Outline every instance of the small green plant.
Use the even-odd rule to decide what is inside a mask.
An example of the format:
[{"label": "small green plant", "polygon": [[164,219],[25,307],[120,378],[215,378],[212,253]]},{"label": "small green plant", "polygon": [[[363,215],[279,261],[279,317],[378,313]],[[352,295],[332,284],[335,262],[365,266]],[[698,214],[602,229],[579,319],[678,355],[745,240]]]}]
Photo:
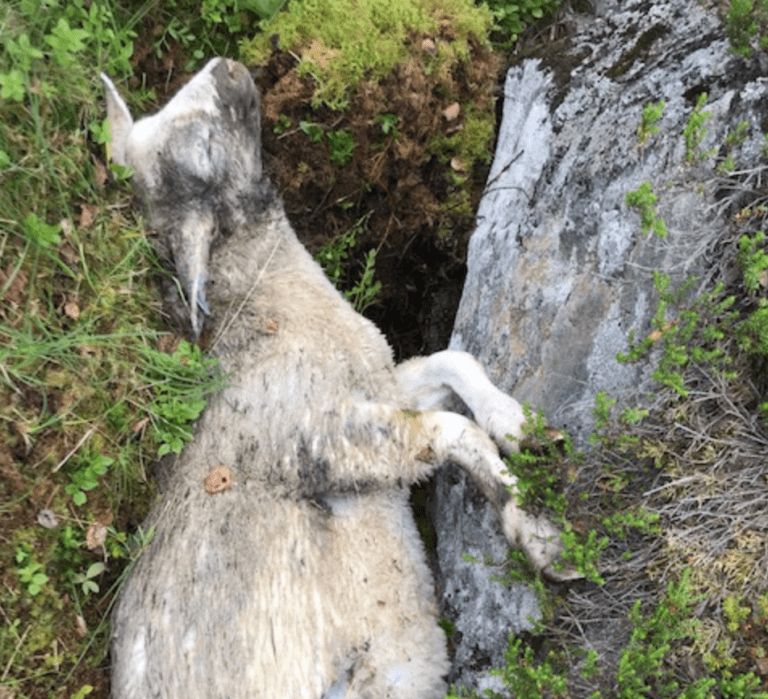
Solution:
[{"label": "small green plant", "polygon": [[601,391],[596,394],[595,399],[595,405],[592,411],[595,418],[595,428],[589,438],[591,443],[595,444],[602,440],[600,432],[611,420],[611,409],[616,403],[616,399],[608,397],[607,392]]},{"label": "small green plant", "polygon": [[223,388],[226,380],[218,370],[217,359],[204,357],[199,347],[182,340],[172,356],[146,347],[144,353],[146,362],[145,375],[153,390],[155,398],[149,408],[156,441],[159,445],[158,455],[162,456],[170,452],[179,454],[185,444],[194,438],[188,425],[198,418],[212,395]]},{"label": "small green plant", "polygon": [[164,25],[163,29],[154,40],[154,46],[155,54],[158,59],[170,51],[174,42],[179,44],[191,52],[193,58],[184,65],[184,70],[193,70],[197,62],[203,59],[205,53],[199,46],[199,41],[191,24],[173,15]]},{"label": "small green plant", "polygon": [[[523,449],[518,452],[511,452],[505,459],[509,472],[517,478],[518,501],[523,509],[537,501],[552,511],[559,517],[564,517],[567,504],[561,485],[561,477],[557,469],[552,468],[552,464],[560,461],[560,455],[557,444],[548,433],[545,419],[541,410],[534,414],[529,405],[524,404],[523,408],[526,421],[524,428],[525,434],[524,442],[528,441],[539,446],[538,453]],[[570,447],[566,440],[566,448]]]},{"label": "small green plant", "polygon": [[748,57],[752,55],[753,51],[751,40],[757,38],[760,48],[765,49],[768,43],[766,30],[768,29],[768,2],[764,0],[731,0],[725,19],[726,33],[729,39],[732,52],[743,57]]},{"label": "small green plant", "polygon": [[600,671],[598,664],[598,654],[596,650],[590,649],[585,655],[580,672],[583,678],[588,679],[599,675]]},{"label": "small green plant", "polygon": [[699,95],[695,106],[683,131],[686,148],[686,153],[685,158],[687,162],[692,163],[697,159],[701,160],[709,156],[710,152],[698,153],[699,146],[706,135],[708,131],[703,127],[707,120],[712,117],[712,112],[704,112],[702,111],[708,97],[708,93],[704,92]]},{"label": "small green plant", "polygon": [[23,545],[17,547],[15,552],[16,570],[19,580],[25,587],[28,593],[32,596],[36,596],[49,579],[47,575],[43,572],[43,566],[39,562],[35,561],[29,548]]},{"label": "small green plant", "polygon": [[724,141],[724,145],[729,148],[738,147],[744,144],[748,137],[747,131],[749,127],[749,122],[746,120],[742,120],[734,131],[730,132]]},{"label": "small green plant", "polygon": [[455,633],[455,626],[453,622],[449,619],[445,617],[441,617],[438,622],[439,625],[443,630],[447,638],[451,638]]},{"label": "small green plant", "polygon": [[382,133],[386,136],[392,134],[395,139],[397,139],[398,132],[396,127],[399,120],[399,118],[396,114],[384,112],[375,117],[375,122],[381,125]]},{"label": "small green plant", "polygon": [[738,338],[740,347],[747,353],[764,357],[768,355],[768,302],[764,299],[760,299],[758,307],[744,320],[736,326],[736,334]]},{"label": "small green plant", "polygon": [[[329,150],[329,158],[332,163],[338,167],[342,167],[351,161],[354,149],[354,137],[351,132],[344,130],[338,130],[336,131],[329,131],[326,136]],[[322,125],[303,120],[299,124],[299,129],[309,137],[310,141],[318,144],[322,143],[325,134]],[[276,133],[283,127],[279,121],[275,128]]]},{"label": "small green plant", "polygon": [[351,132],[342,130],[328,132],[327,137],[330,153],[330,158],[331,162],[339,167],[342,167],[350,162],[352,158],[354,147],[354,138]]},{"label": "small green plant", "polygon": [[658,198],[652,191],[652,186],[650,182],[646,182],[641,184],[638,189],[627,193],[625,198],[627,206],[638,211],[641,217],[641,229],[643,233],[647,235],[652,231],[660,238],[666,238],[667,234],[667,230],[665,221],[657,215],[657,210],[655,206]]},{"label": "small green plant", "polygon": [[83,593],[86,597],[90,594],[99,592],[99,586],[95,579],[103,573],[105,569],[105,564],[99,561],[91,564],[85,573],[78,573],[73,575],[72,580],[75,585],[79,585]]},{"label": "small green plant", "polygon": [[602,523],[603,527],[613,536],[621,538],[625,538],[629,529],[634,529],[643,535],[661,534],[661,529],[659,525],[660,516],[656,513],[650,512],[644,508],[639,506],[628,510],[617,511],[610,516],[603,518]]},{"label": "small green plant", "polygon": [[738,598],[734,595],[730,595],[722,602],[722,609],[726,624],[727,630],[732,633],[736,633],[743,624],[747,621],[751,614],[751,608],[748,606],[741,606]]},{"label": "small green plant", "polygon": [[[735,296],[724,296],[722,284],[692,300],[686,300],[688,292],[695,280],[691,279],[675,291],[670,290],[670,276],[654,271],[654,285],[660,297],[653,322],[655,330],[640,343],[634,344],[634,334],[630,335],[630,352],[616,355],[619,362],[635,361],[644,356],[656,343],[660,343],[663,351],[652,377],[684,397],[688,395],[684,379],[684,369],[691,363],[709,367],[725,373],[730,360],[720,344],[732,330],[737,315],[731,308],[735,302]],[[671,318],[667,313],[676,309],[677,315]]]},{"label": "small green plant", "polygon": [[60,17],[57,23],[49,34],[44,37],[46,43],[51,47],[53,60],[62,68],[69,68],[77,57],[86,47],[85,41],[90,38],[89,32],[83,28],[72,28],[66,18]]},{"label": "small green plant", "polygon": [[641,123],[638,127],[638,139],[640,146],[644,146],[647,142],[651,135],[659,133],[659,128],[657,124],[661,117],[666,103],[663,99],[656,103],[650,103],[645,106],[642,112]]},{"label": "small green plant", "polygon": [[716,172],[720,175],[724,176],[730,174],[735,168],[735,160],[733,155],[729,151],[739,147],[744,144],[748,137],[749,121],[743,120],[738,125],[735,130],[731,131],[726,137],[723,143],[723,147],[728,153],[716,167]]},{"label": "small green plant", "polygon": [[323,138],[323,127],[317,124],[303,120],[299,124],[299,129],[308,136],[313,143],[321,143]]},{"label": "small green plant", "polygon": [[364,269],[359,281],[353,288],[345,292],[344,295],[352,304],[358,312],[363,313],[374,301],[382,286],[381,281],[374,281],[375,267],[375,262],[377,251],[371,248],[366,255]]},{"label": "small green plant", "polygon": [[585,537],[576,533],[567,521],[563,523],[561,535],[563,543],[563,559],[572,565],[585,579],[600,585],[604,584],[605,580],[599,573],[598,566],[602,551],[608,546],[609,540],[607,536],[599,537],[596,530],[591,529]]},{"label": "small green plant", "polygon": [[[522,639],[510,635],[509,647],[505,653],[506,668],[491,670],[492,674],[501,678],[505,686],[513,696],[529,699],[559,698],[568,696],[567,675],[567,666],[563,663],[558,663],[556,657],[551,654],[544,660],[537,663],[533,650],[529,645],[525,645]],[[485,694],[492,699],[501,699],[502,695],[489,689]]]},{"label": "small green plant", "polygon": [[752,672],[738,675],[723,677],[717,685],[722,695],[727,699],[764,699],[768,698],[768,693],[758,691],[762,685],[761,679]]},{"label": "small green plant", "polygon": [[128,559],[132,561],[137,560],[140,555],[151,542],[155,534],[156,528],[153,524],[145,531],[140,525],[135,533],[129,535],[125,532],[117,530],[111,526],[107,528],[108,536],[106,542],[106,546],[110,557],[118,559]]},{"label": "small green plant", "polygon": [[633,425],[639,423],[648,416],[649,412],[647,409],[640,408],[636,406],[629,406],[624,408],[619,418],[620,422],[625,425]]},{"label": "small green plant", "polygon": [[[563,561],[570,564],[587,579],[598,584],[605,582],[598,572],[601,554],[609,542],[607,537],[600,537],[594,528],[585,533],[576,532],[565,516],[568,503],[563,486],[564,478],[553,465],[562,461],[561,448],[568,455],[575,456],[569,437],[565,434],[562,446],[550,436],[542,413],[533,414],[529,406],[524,403],[525,428],[526,435],[520,452],[510,454],[505,458],[510,473],[517,478],[517,499],[523,509],[543,506],[552,511],[562,530],[560,535],[563,543]],[[599,422],[601,418],[606,419],[612,404],[603,394],[598,398],[596,412]],[[527,444],[536,445],[538,453],[533,453],[525,448]]]},{"label": "small green plant", "polygon": [[[336,287],[340,288],[345,276],[346,263],[349,256],[349,251],[356,246],[358,237],[363,233],[368,214],[359,219],[352,228],[322,247],[315,256],[316,261],[322,266],[327,276]],[[363,273],[357,283],[350,289],[344,292],[344,296],[349,300],[358,311],[362,312],[372,304],[381,288],[381,282],[374,281],[376,250],[371,248],[366,255]]]},{"label": "small green plant", "polygon": [[[665,661],[671,654],[673,641],[695,636],[700,623],[693,619],[692,605],[695,601],[689,585],[690,570],[686,572],[678,583],[670,582],[664,595],[650,616],[646,618],[642,616],[640,599],[635,603],[629,615],[634,628],[627,647],[623,650],[618,667],[617,678],[619,699],[638,699],[644,697],[656,699],[665,699],[679,696],[680,687],[673,670],[665,665]],[[705,678],[695,681],[696,690],[700,692],[710,689],[715,683],[714,679]],[[690,698],[696,696],[690,686],[685,691]],[[699,694],[703,698],[707,694]]]},{"label": "small green plant", "polygon": [[731,173],[735,168],[735,162],[733,156],[729,154],[717,165],[716,170],[717,174],[725,176]]},{"label": "small green plant", "polygon": [[561,2],[557,0],[519,0],[513,3],[506,0],[489,0],[488,5],[493,13],[495,27],[502,38],[500,42],[501,46],[507,48],[515,43],[526,27],[553,15],[561,7]]},{"label": "small green plant", "polygon": [[291,119],[284,114],[280,114],[277,121],[273,127],[273,132],[278,135],[282,134],[289,129],[292,125]]},{"label": "small green plant", "polygon": [[204,398],[185,400],[172,396],[165,396],[160,400],[156,401],[152,407],[156,439],[159,445],[158,456],[162,456],[170,452],[180,454],[185,444],[193,439],[193,435],[188,425],[199,417],[204,409],[207,402]]},{"label": "small green plant", "polygon": [[23,220],[23,228],[25,236],[30,242],[42,249],[46,249],[52,246],[60,244],[61,240],[60,236],[61,230],[61,224],[51,225],[39,220],[35,213],[31,213]]},{"label": "small green plant", "polygon": [[356,246],[358,236],[362,234],[367,216],[360,218],[350,230],[342,234],[322,247],[315,256],[315,260],[323,267],[325,273],[337,289],[343,280],[346,261],[349,255],[349,251]]},{"label": "small green plant", "polygon": [[114,463],[114,459],[92,450],[87,450],[74,459],[75,467],[70,474],[70,483],[65,486],[65,491],[72,497],[73,503],[77,506],[83,505],[87,500],[86,492],[92,490],[98,486],[100,478],[106,474],[108,467]]},{"label": "small green plant", "polygon": [[766,271],[768,267],[768,255],[765,248],[765,235],[764,231],[758,231],[753,236],[743,235],[739,240],[739,248],[737,258],[744,275],[744,287],[751,292],[757,291],[760,286],[768,287],[768,275]]}]

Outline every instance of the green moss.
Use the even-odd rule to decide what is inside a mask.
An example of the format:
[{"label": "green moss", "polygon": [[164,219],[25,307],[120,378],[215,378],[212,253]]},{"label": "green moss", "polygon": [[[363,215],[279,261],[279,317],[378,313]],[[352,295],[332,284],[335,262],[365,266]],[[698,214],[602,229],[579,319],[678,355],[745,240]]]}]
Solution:
[{"label": "green moss", "polygon": [[[491,148],[495,129],[495,116],[492,110],[488,108],[482,110],[471,104],[464,104],[462,108],[464,119],[463,128],[450,134],[438,133],[430,141],[427,147],[428,151],[439,158],[443,164],[452,163],[454,169],[450,171],[453,190],[448,196],[443,208],[455,215],[473,216],[474,210],[470,188],[465,185],[476,162],[489,164],[492,156]],[[447,236],[451,231],[446,231]]]},{"label": "green moss", "polygon": [[491,110],[487,109],[481,110],[470,104],[466,104],[461,107],[464,118],[463,128],[450,134],[439,133],[429,142],[428,151],[440,157],[445,163],[455,156],[466,165],[477,162],[490,163],[492,156],[490,149],[495,129],[495,116]]},{"label": "green moss", "polygon": [[[270,36],[279,35],[280,47],[302,56],[298,71],[300,75],[311,75],[318,81],[313,104],[325,103],[334,108],[344,108],[350,89],[364,79],[378,79],[388,74],[411,54],[421,52],[420,41],[413,42],[414,35],[427,35],[436,40],[436,53],[428,58],[438,66],[465,59],[469,53],[469,35],[484,40],[491,23],[491,13],[484,7],[475,7],[470,0],[405,0],[395,3],[383,3],[378,0],[305,0],[301,2],[292,2],[287,11],[262,24],[263,31],[241,46],[241,59],[247,63],[257,63],[265,60],[271,52]],[[441,39],[441,32],[449,32],[451,38]]]}]

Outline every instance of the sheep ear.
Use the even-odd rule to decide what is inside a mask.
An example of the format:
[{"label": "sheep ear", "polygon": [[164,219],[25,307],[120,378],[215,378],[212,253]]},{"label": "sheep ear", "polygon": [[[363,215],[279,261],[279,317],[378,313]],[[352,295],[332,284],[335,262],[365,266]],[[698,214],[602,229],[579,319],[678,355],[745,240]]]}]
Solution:
[{"label": "sheep ear", "polygon": [[128,136],[134,123],[127,106],[119,94],[113,83],[105,74],[101,72],[100,77],[106,88],[107,112],[110,128],[111,141],[107,146],[107,155],[109,159],[118,164],[124,166],[128,164],[126,158],[126,148]]}]

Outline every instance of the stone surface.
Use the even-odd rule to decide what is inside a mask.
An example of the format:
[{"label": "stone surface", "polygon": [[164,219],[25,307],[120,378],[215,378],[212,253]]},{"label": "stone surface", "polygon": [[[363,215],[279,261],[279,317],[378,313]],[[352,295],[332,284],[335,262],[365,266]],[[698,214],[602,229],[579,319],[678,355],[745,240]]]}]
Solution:
[{"label": "stone surface", "polygon": [[[768,103],[768,85],[758,60],[746,61],[731,55],[717,12],[686,0],[617,2],[601,1],[594,16],[574,16],[569,44],[552,49],[550,57],[525,61],[510,68],[504,87],[503,119],[495,158],[469,250],[468,273],[450,347],[470,351],[482,361],[496,385],[545,412],[550,423],[567,429],[583,447],[593,424],[591,411],[596,393],[603,390],[621,399],[647,383],[649,370],[618,364],[615,353],[627,349],[630,329],[640,338],[648,334],[656,303],[651,270],[661,269],[678,281],[707,269],[703,252],[723,228],[721,215],[739,202],[724,200],[713,167],[726,156],[723,140],[743,119],[749,123],[747,142],[731,151],[740,167],[756,166],[759,162]],[[531,608],[531,593],[490,583],[488,568],[464,563],[460,555],[474,545],[493,554],[502,546],[491,517],[459,477],[448,475],[438,483],[436,505],[439,568],[448,577],[439,576],[443,606],[458,630],[453,681],[473,685],[479,681],[471,662],[484,658],[501,664],[509,633],[524,628]],[[625,195],[650,181],[670,235],[665,239],[640,234],[640,215],[626,206]],[[701,92],[708,92],[706,132],[693,163],[687,162],[684,130]],[[663,99],[667,102],[656,133],[640,148],[637,131],[644,106]]]}]

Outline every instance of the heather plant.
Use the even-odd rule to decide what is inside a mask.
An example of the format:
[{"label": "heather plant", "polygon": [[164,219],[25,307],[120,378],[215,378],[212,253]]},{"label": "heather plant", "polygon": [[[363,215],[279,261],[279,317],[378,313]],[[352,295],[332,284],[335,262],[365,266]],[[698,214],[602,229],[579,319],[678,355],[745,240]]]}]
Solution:
[{"label": "heather plant", "polygon": [[646,145],[652,135],[659,133],[660,130],[657,124],[661,117],[666,103],[663,99],[656,103],[649,103],[643,108],[641,121],[637,131],[639,144],[641,147]]},{"label": "heather plant", "polygon": [[702,111],[708,97],[708,93],[704,92],[699,95],[695,106],[683,131],[686,148],[686,161],[692,163],[696,160],[701,160],[712,154],[709,152],[699,153],[699,146],[706,135],[708,131],[703,127],[707,120],[711,118],[713,112],[704,112]]},{"label": "heather plant", "polygon": [[640,185],[638,189],[627,193],[625,199],[627,206],[638,211],[641,218],[641,229],[644,234],[653,232],[659,237],[664,239],[667,235],[667,230],[665,221],[657,215],[657,210],[655,206],[658,198],[652,191],[652,186],[650,182],[645,182]]},{"label": "heather plant", "polygon": [[762,51],[768,46],[768,3],[764,0],[731,0],[725,16],[725,27],[731,46],[731,50],[736,54],[745,57],[750,57],[754,53],[753,39]]}]

